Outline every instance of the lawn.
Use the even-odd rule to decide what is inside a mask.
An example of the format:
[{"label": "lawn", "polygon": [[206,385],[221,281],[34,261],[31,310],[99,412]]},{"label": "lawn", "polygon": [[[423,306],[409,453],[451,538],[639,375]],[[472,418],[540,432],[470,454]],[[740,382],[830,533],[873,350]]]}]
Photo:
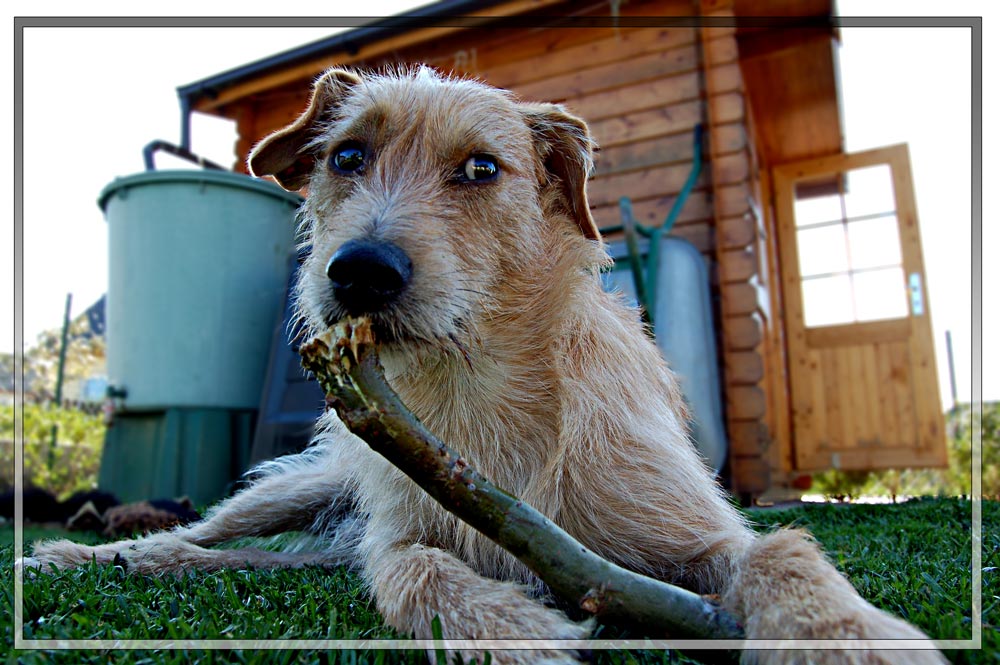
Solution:
[{"label": "lawn", "polygon": [[[196,573],[180,578],[148,578],[125,574],[118,568],[93,566],[80,570],[42,575],[24,585],[25,636],[34,639],[202,639],[347,639],[400,637],[384,625],[352,573],[311,569],[291,571]],[[808,527],[862,594],[875,605],[903,617],[938,639],[968,639],[971,634],[971,503],[955,499],[927,499],[900,505],[817,505],[785,510],[754,510],[750,516],[764,530],[780,524]],[[423,652],[293,652],[220,650],[191,653],[163,651],[72,652],[51,650],[44,652],[9,652],[2,656],[7,663],[183,663],[194,662],[268,663],[425,663]],[[983,502],[983,651],[947,652],[954,663],[1000,663],[1000,502]],[[7,650],[12,643],[13,566],[12,527],[0,530],[0,574],[7,600],[0,609],[0,621]],[[698,662],[681,655],[649,652],[596,652],[597,663],[637,663]],[[29,530],[26,541],[51,535]],[[621,635],[610,629],[601,629],[600,637]]]}]

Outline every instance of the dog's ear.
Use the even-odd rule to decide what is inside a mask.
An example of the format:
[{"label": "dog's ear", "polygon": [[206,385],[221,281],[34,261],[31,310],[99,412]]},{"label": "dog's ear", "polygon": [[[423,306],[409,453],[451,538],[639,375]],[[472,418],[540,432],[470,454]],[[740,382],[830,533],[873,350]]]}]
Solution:
[{"label": "dog's ear", "polygon": [[257,144],[248,157],[249,171],[256,176],[271,175],[286,190],[295,191],[306,185],[315,164],[315,156],[302,151],[322,126],[325,116],[340,103],[351,88],[361,82],[360,76],[345,70],[333,69],[328,71],[315,82],[311,99],[307,108],[294,123],[269,135]]},{"label": "dog's ear", "polygon": [[586,183],[593,167],[593,153],[594,143],[585,122],[567,112],[560,104],[523,104],[529,127],[532,131],[548,176],[554,176],[558,181],[569,213],[587,238],[599,241],[600,235],[591,214],[586,194]]}]

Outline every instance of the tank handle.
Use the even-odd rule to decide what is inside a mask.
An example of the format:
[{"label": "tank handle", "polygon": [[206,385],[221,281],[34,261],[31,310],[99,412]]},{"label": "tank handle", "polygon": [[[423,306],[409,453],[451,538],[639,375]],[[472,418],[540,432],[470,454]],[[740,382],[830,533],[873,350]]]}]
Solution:
[{"label": "tank handle", "polygon": [[143,149],[143,156],[146,171],[155,171],[155,163],[153,157],[155,152],[162,151],[167,152],[182,159],[192,162],[203,168],[210,170],[228,171],[228,169],[209,160],[192,153],[189,149],[161,140],[154,140],[147,144]]}]

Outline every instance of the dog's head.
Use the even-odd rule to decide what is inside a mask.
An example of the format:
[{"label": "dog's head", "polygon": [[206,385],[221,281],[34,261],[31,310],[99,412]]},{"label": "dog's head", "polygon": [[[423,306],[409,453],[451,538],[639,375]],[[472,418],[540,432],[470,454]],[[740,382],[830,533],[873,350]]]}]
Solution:
[{"label": "dog's head", "polygon": [[304,241],[312,246],[297,288],[299,311],[311,332],[318,332],[346,315],[369,314],[380,338],[389,342],[454,340],[484,316],[495,318],[508,292],[525,289],[553,264],[553,253],[575,245],[579,272],[592,271],[602,262],[599,236],[586,200],[585,183],[592,165],[592,143],[585,124],[557,105],[520,103],[509,94],[474,81],[449,79],[424,68],[381,75],[362,75],[339,69],[329,71],[316,82],[308,108],[294,123],[262,140],[251,153],[248,166],[256,176],[271,175],[287,190],[309,189],[302,213]]}]

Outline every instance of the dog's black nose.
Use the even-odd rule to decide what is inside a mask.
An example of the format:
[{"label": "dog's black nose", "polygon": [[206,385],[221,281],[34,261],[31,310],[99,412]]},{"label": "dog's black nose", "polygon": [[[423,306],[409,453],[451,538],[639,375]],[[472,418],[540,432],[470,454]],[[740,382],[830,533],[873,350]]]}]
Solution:
[{"label": "dog's black nose", "polygon": [[408,284],[412,275],[412,262],[404,251],[392,243],[363,240],[351,240],[340,247],[331,258],[325,270],[332,283],[335,297],[351,316],[378,311],[398,296]]}]

